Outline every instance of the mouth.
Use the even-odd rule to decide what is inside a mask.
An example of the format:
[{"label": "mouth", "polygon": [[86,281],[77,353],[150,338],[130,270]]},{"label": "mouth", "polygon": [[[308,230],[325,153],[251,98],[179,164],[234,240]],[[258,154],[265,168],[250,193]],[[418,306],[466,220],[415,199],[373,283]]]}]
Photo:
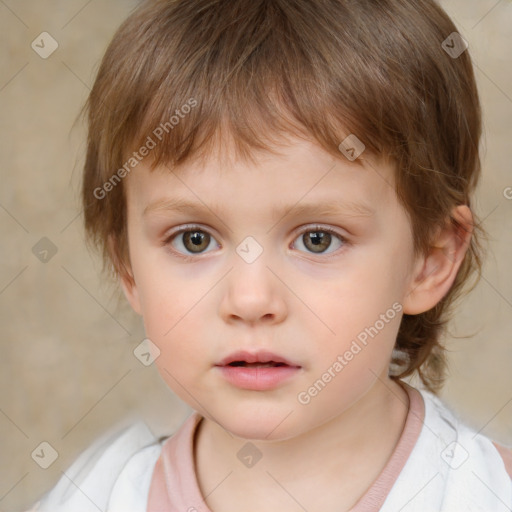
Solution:
[{"label": "mouth", "polygon": [[271,352],[267,350],[260,350],[257,352],[251,352],[244,350],[240,350],[232,353],[220,361],[216,362],[216,366],[225,367],[263,368],[268,368],[289,367],[300,368],[300,366],[280,355]]},{"label": "mouth", "polygon": [[234,361],[224,366],[239,367],[257,368],[274,367],[289,366],[288,364],[284,363],[271,361],[262,363],[249,363],[245,361]]},{"label": "mouth", "polygon": [[[254,354],[241,353],[228,357],[217,366],[223,378],[232,385],[241,389],[255,391],[269,391],[284,384],[300,374],[301,366],[295,366],[290,361],[286,362],[279,356],[260,353],[256,355]],[[277,361],[272,359],[282,359]]]}]

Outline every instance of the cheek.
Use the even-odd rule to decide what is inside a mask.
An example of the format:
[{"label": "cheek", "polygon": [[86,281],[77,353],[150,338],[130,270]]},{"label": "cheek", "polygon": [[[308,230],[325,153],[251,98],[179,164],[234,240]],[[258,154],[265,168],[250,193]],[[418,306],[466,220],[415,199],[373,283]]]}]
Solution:
[{"label": "cheek", "polygon": [[[400,303],[389,304],[385,301],[376,301],[373,297],[372,300],[351,305],[351,308],[344,308],[343,304],[331,314],[333,328],[336,332],[336,336],[327,334],[315,340],[316,346],[313,366],[309,367],[311,377],[302,391],[314,399],[311,403],[320,411],[332,411],[333,416],[337,411],[348,407],[370,389],[381,376],[386,375],[401,319],[401,307]],[[387,306],[381,308],[380,303]]]},{"label": "cheek", "polygon": [[150,314],[145,326],[147,336],[161,351],[155,363],[161,376],[174,392],[180,396],[185,402],[190,402],[190,396],[184,391],[183,387],[193,394],[194,387],[199,382],[197,377],[209,368],[211,361],[203,344],[202,333],[197,330],[197,319],[194,320],[192,316],[184,316],[185,312],[178,311],[175,313],[161,310],[163,321],[158,315],[159,311],[155,307],[154,311]]},{"label": "cheek", "polygon": [[143,248],[147,242],[141,241],[139,247],[134,250],[132,262],[137,288],[143,316],[149,327],[159,324],[167,327],[164,332],[172,327],[175,317],[183,307],[188,293],[191,288],[190,281],[187,283],[170,273],[171,266],[166,262],[165,251],[160,248]]},{"label": "cheek", "polygon": [[199,365],[202,353],[204,361],[208,359],[204,349],[204,335],[209,333],[207,325],[212,319],[211,305],[211,290],[218,278],[202,267],[203,274],[198,266],[182,263],[171,262],[169,257],[163,248],[141,248],[145,244],[141,242],[134,252],[132,261],[142,313],[146,335],[160,350],[160,356],[156,361],[173,372]]},{"label": "cheek", "polygon": [[[207,290],[203,290],[201,286],[192,286],[193,281],[177,279],[169,280],[161,276],[157,278],[152,276],[146,280],[142,293],[142,310],[146,335],[160,349],[160,357],[155,361],[160,370],[165,369],[181,381],[196,368],[198,371],[210,362],[205,349],[205,335],[209,333],[205,324],[210,321],[211,312],[205,310],[208,304],[203,298]],[[169,380],[169,376],[160,371],[164,379],[174,388],[176,384]]]},{"label": "cheek", "polygon": [[192,355],[195,348],[194,339],[194,333],[198,334],[198,315],[200,315],[200,304],[196,304],[199,299],[189,294],[169,292],[163,293],[155,292],[153,288],[150,296],[143,299],[143,315],[146,334],[159,348],[163,355],[172,352],[176,358],[180,353],[180,358],[186,357],[189,351]]},{"label": "cheek", "polygon": [[338,355],[346,354],[350,367],[369,366],[379,370],[388,359],[394,346],[402,315],[401,295],[402,279],[396,267],[402,264],[391,250],[387,255],[382,251],[377,253],[369,252],[367,257],[359,257],[357,262],[353,263],[325,288],[320,301],[316,304],[315,309],[326,326],[319,325],[318,329],[322,329],[324,333],[318,343],[322,345],[322,362],[328,366],[333,363]]}]

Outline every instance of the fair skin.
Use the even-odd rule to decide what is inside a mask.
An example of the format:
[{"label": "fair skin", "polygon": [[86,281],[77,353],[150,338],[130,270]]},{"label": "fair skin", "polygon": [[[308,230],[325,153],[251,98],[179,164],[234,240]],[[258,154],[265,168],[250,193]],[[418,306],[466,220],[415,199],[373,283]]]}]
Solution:
[{"label": "fair skin", "polygon": [[[133,309],[142,316],[147,336],[162,352],[155,362],[166,384],[204,417],[196,434],[194,456],[199,487],[211,512],[254,511],[348,511],[372,484],[388,460],[402,432],[408,408],[407,393],[388,377],[388,368],[402,313],[417,314],[432,308],[449,291],[470,240],[471,211],[459,205],[452,213],[468,230],[461,235],[450,228],[441,231],[429,255],[414,258],[411,227],[406,212],[399,203],[394,190],[394,167],[364,154],[362,167],[342,157],[335,159],[311,141],[292,138],[278,150],[282,154],[258,153],[255,163],[212,156],[203,162],[190,162],[173,172],[163,165],[150,172],[144,161],[126,180],[129,251],[128,273],[122,275],[122,287]],[[267,348],[301,366],[296,375],[274,389],[263,391],[241,389],[224,380],[215,364],[236,349]],[[365,328],[371,326],[396,302],[404,308],[306,405],[296,398],[322,376]],[[318,205],[333,201],[342,206],[349,202],[368,205],[374,212],[366,215],[354,211],[297,213],[297,208],[309,202]],[[178,197],[207,208],[202,212],[184,212],[147,206]],[[235,250],[250,235],[264,250],[250,265]],[[236,454],[249,440],[262,454],[261,460],[251,468],[242,465]],[[180,228],[186,227],[206,237],[199,254],[184,233],[171,237]],[[308,237],[330,227],[347,242],[331,234],[330,242],[315,248]]]}]

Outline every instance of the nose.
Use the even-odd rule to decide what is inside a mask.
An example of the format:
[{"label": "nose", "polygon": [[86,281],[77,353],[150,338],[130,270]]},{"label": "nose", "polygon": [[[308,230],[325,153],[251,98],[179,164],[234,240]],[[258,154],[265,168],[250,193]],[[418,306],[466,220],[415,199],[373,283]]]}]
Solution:
[{"label": "nose", "polygon": [[276,272],[270,268],[264,258],[260,257],[257,261],[249,264],[244,261],[238,261],[226,277],[219,312],[222,318],[228,323],[239,322],[247,323],[252,325],[261,322],[268,324],[280,323],[285,319],[287,312],[287,304],[286,300],[287,288],[281,279],[277,277]]}]

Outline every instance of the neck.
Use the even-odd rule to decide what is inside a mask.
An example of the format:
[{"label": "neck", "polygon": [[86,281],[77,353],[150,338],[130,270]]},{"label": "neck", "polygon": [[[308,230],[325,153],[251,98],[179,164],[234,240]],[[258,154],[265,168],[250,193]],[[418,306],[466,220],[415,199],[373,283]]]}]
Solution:
[{"label": "neck", "polygon": [[[196,470],[201,491],[212,511],[233,509],[248,503],[248,496],[255,510],[269,503],[275,508],[276,500],[284,498],[283,505],[291,496],[286,497],[283,488],[291,492],[306,509],[339,510],[342,502],[348,507],[356,503],[380,473],[391,455],[402,433],[408,409],[408,396],[406,390],[386,377],[386,382],[379,381],[361,398],[341,414],[321,425],[298,436],[286,440],[272,441],[251,440],[261,453],[265,463],[250,468],[250,476],[241,464],[234,464],[235,455],[248,440],[233,436],[216,423],[206,418],[202,420],[196,433],[195,444]],[[230,475],[218,490],[211,492],[228,474]],[[234,506],[226,509],[226,502]],[[327,497],[324,504],[321,497]]]}]

